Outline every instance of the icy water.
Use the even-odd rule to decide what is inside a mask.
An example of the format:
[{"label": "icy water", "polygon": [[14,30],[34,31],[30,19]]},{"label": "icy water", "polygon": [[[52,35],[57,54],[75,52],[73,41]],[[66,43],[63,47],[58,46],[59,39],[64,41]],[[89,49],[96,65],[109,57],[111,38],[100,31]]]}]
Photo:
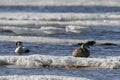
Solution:
[{"label": "icy water", "polygon": [[[120,13],[120,7],[115,7],[95,6],[0,6],[0,14],[4,15],[0,18],[1,23],[0,32],[1,37],[2,36],[15,36],[17,39],[17,36],[23,36],[20,38],[29,37],[44,37],[51,38],[66,39],[70,39],[91,40],[103,40],[109,41],[113,40],[119,42],[120,40],[120,26],[119,22],[120,18],[119,19]],[[112,80],[119,80],[120,78],[119,73],[120,75],[120,69],[112,69],[114,70],[108,69],[82,69],[54,68],[40,68],[36,69],[26,68],[16,68],[0,66],[0,76],[17,75],[52,75],[61,76],[80,77],[84,77],[93,80],[107,80],[105,79]],[[27,55],[37,54],[44,55],[65,56],[70,56],[73,50],[80,46],[77,46],[69,44],[62,44],[42,43],[38,42],[40,43],[26,41],[25,43],[24,41],[24,46],[28,47],[31,52]],[[119,56],[120,54],[120,45],[97,45],[95,46],[90,46],[90,48],[89,49],[91,53],[90,58],[102,58],[112,56]],[[14,28],[18,28],[19,31],[26,30],[27,27],[28,31],[30,28],[32,31],[36,31],[31,29],[36,29],[36,30],[42,27],[42,26],[49,27],[50,26],[53,25],[52,27],[60,28],[65,32],[58,34],[47,34],[43,33],[27,34],[18,34],[14,32]],[[0,40],[0,55],[3,56],[5,55],[14,56],[16,55],[14,51],[15,49],[15,40],[10,39],[9,43],[9,38],[4,41]],[[66,29],[66,25],[72,25],[67,22],[71,21],[73,23],[74,23],[74,19],[76,21],[83,21],[83,25],[82,22],[73,24],[74,27],[75,25],[85,27],[79,32],[81,33],[67,32]],[[23,24],[24,21],[28,21],[34,22],[32,21],[41,22],[41,23],[37,24],[31,24],[27,23]],[[42,19],[37,15],[41,12],[43,16]],[[80,16],[83,16],[82,20],[81,17],[74,17],[76,13]],[[85,17],[83,17],[87,14],[88,15],[90,14],[89,18]],[[47,13],[48,18],[46,18],[44,13]],[[65,17],[64,13],[70,15],[66,17]],[[42,23],[42,20],[43,21],[49,21],[46,23]],[[51,21],[56,21],[53,23],[49,22]],[[29,16],[33,14],[33,17]],[[13,16],[14,12],[16,14]],[[8,24],[3,24],[6,22]],[[102,18],[99,16],[102,15]],[[19,22],[17,24],[16,20],[17,21]],[[112,21],[114,22],[112,24],[111,20]],[[54,15],[53,13],[55,13],[55,17]],[[95,15],[91,14],[94,13]],[[71,16],[73,16],[73,17],[72,19]],[[49,16],[51,15],[52,17]],[[87,21],[89,22],[84,22]],[[93,22],[95,23],[90,23]]]},{"label": "icy water", "polygon": [[68,12],[66,13],[71,12],[80,13],[78,12],[87,13],[98,13],[102,12],[100,13],[105,12],[119,12],[120,11],[119,7],[113,7],[99,6],[0,6],[0,11],[3,12],[3,11],[8,12],[13,12],[11,11],[17,12],[21,11],[22,12],[50,12],[54,13],[59,12]]}]

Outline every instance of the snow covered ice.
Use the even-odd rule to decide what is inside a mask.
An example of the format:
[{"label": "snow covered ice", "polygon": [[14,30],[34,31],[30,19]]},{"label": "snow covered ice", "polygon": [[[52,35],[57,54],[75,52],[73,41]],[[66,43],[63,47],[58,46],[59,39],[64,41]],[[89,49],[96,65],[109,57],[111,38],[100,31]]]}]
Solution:
[{"label": "snow covered ice", "polygon": [[40,31],[46,34],[60,34],[65,33],[65,30],[61,28],[49,27],[41,27],[40,29],[42,30]]},{"label": "snow covered ice", "polygon": [[60,26],[64,26],[62,27],[70,25],[89,26],[101,26],[99,25],[104,26],[119,26],[120,24],[118,20],[119,18],[120,20],[120,18],[119,14],[115,13],[109,13],[111,12],[106,13],[102,14],[104,13],[37,13],[29,12],[31,13],[26,13],[22,12],[24,13],[17,12],[13,14],[11,13],[13,12],[3,13],[5,12],[1,13],[0,14],[0,25],[3,26],[24,26],[28,25],[32,26],[30,25],[47,26],[56,26],[54,25]]},{"label": "snow covered ice", "polygon": [[37,76],[38,75],[28,76],[23,76],[16,75],[12,76],[1,76],[0,79],[3,80],[9,79],[10,80],[17,80],[15,79],[19,80],[23,79],[21,80],[29,80],[27,79],[32,80],[90,80],[92,79],[82,78],[74,77],[60,76],[52,76],[48,75],[44,76],[46,75],[41,76],[43,75]]},{"label": "snow covered ice", "polygon": [[70,26],[66,26],[66,31],[68,32],[79,33],[84,30],[85,27],[80,26],[76,26],[68,25]]},{"label": "snow covered ice", "polygon": [[104,68],[102,69],[106,68],[115,69],[120,68],[120,57],[115,57],[108,59],[110,58],[77,58],[70,56],[56,56],[40,55],[32,55],[28,56],[0,56],[0,60],[5,62],[14,66],[28,68],[38,68],[47,67],[45,66],[50,67],[64,67],[68,68],[66,67],[70,68],[68,67],[72,68],[71,67],[75,68],[76,67],[81,68],[85,68],[83,67],[88,68],[86,67],[91,68]]}]

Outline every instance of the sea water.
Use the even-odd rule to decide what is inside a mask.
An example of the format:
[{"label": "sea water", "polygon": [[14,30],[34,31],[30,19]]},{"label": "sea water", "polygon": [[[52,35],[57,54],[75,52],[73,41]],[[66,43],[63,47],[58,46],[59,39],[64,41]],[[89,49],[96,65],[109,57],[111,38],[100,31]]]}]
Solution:
[{"label": "sea water", "polygon": [[[91,54],[89,58],[98,58],[115,57],[119,56],[120,52],[119,47],[120,49],[120,21],[119,23],[120,17],[120,10],[119,6],[107,6],[107,7],[102,4],[98,6],[94,6],[95,4],[92,5],[92,6],[86,5],[84,2],[85,6],[80,6],[77,4],[72,5],[68,6],[50,6],[52,5],[46,6],[17,6],[19,5],[11,6],[0,6],[0,37],[1,35],[0,44],[0,56],[16,56],[15,52],[14,51],[16,46],[15,43],[18,40],[22,40],[25,46],[29,48],[31,52],[26,55],[32,55],[37,54],[41,55],[62,56],[71,56],[72,51],[80,46],[76,45],[72,45],[78,40],[82,40],[84,42],[87,40],[93,40],[97,41],[102,40],[103,43],[107,41],[111,42],[114,41],[114,42],[119,45],[100,45],[90,46],[89,50]],[[86,78],[92,80],[107,80],[105,79],[114,80],[119,80],[120,78],[119,73],[120,75],[120,69],[114,69],[82,68],[77,68],[79,69],[73,68],[49,68],[51,67],[45,68],[24,68],[8,67],[0,66],[0,76],[10,76],[15,75],[22,76],[26,76],[31,75],[29,76],[38,75],[36,76],[44,75],[61,76]],[[68,29],[67,31],[67,26],[71,26],[69,31]],[[44,32],[42,28],[40,27],[45,27]],[[79,31],[77,27],[77,26],[79,26]],[[59,30],[56,33],[55,30]],[[11,38],[12,35],[15,38]],[[32,40],[30,40],[26,38],[30,38]],[[39,37],[42,40],[38,40]],[[49,32],[49,34],[47,33],[45,32]],[[73,40],[72,42],[69,40]],[[64,3],[59,3],[62,4]]]}]

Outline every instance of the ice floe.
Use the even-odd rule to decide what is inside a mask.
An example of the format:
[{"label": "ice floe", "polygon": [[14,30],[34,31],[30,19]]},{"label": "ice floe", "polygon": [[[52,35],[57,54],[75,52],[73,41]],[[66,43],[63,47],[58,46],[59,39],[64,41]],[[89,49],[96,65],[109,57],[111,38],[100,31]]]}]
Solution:
[{"label": "ice floe", "polygon": [[18,75],[14,75],[12,76],[0,76],[0,80],[92,80],[90,79],[89,79],[81,77],[76,77],[62,76],[48,75],[30,75],[22,76]]},{"label": "ice floe", "polygon": [[69,39],[64,39],[56,38],[46,37],[42,37],[28,36],[6,36],[0,35],[0,37],[3,37],[1,38],[0,39],[0,41],[13,41],[11,42],[15,41],[16,43],[16,41],[29,42],[41,43],[45,43],[56,44],[70,44],[74,43],[83,42],[87,40],[83,40]]},{"label": "ice floe", "polygon": [[21,67],[26,68],[35,68],[50,67],[56,67],[71,68],[96,68],[107,69],[105,68],[112,69],[116,69],[120,68],[120,57],[103,58],[78,58],[70,56],[55,56],[45,55],[41,55],[35,54],[37,55],[21,56],[0,56],[0,60],[9,64],[13,66]]},{"label": "ice floe", "polygon": [[81,33],[81,31],[83,31],[86,27],[81,26],[77,26],[69,25],[70,26],[66,26],[66,32],[70,32],[77,33]]},{"label": "ice floe", "polygon": [[[0,35],[0,37],[3,37],[1,38],[0,39],[0,41],[7,41],[14,42],[18,41],[27,42],[42,43],[57,44],[65,44],[74,45],[78,45],[80,42],[81,44],[84,43],[88,41],[92,41],[87,39],[86,40],[74,39],[62,39],[58,38],[46,37],[42,37],[28,36],[12,36]],[[111,44],[116,45],[120,45],[120,41],[118,40],[96,40],[96,44],[94,45],[113,45]]]},{"label": "ice floe", "polygon": [[51,26],[55,25],[60,26],[75,25],[79,25],[79,26],[83,25],[84,26],[120,26],[120,24],[118,20],[120,19],[120,15],[117,13],[24,13],[26,12],[22,13],[17,13],[17,12],[13,14],[14,13],[7,12],[9,13],[0,13],[0,26],[19,26],[32,25],[47,26]]},{"label": "ice floe", "polygon": [[40,29],[36,29],[26,28],[17,27],[7,26],[3,26],[5,27],[0,27],[0,29],[5,30],[10,30],[15,33],[18,34],[29,34],[27,35],[33,34],[37,34],[41,32]]},{"label": "ice floe", "polygon": [[[85,6],[119,6],[119,0],[111,0],[107,1],[103,0],[93,0],[90,2],[89,1],[90,0],[76,0],[78,1],[70,0],[71,1],[67,0],[60,0],[62,1],[54,0],[49,0],[51,1],[47,0],[43,0],[39,1],[37,0],[33,1],[29,0],[31,1],[25,0],[20,0],[22,1],[16,0],[11,1],[7,0],[3,0],[5,1],[1,1],[0,4],[1,5],[6,6],[4,5],[9,5],[7,6],[11,5],[15,6],[15,5],[19,6],[17,5],[21,6],[19,5],[24,6],[74,6],[72,5],[80,6],[78,5]],[[88,2],[90,3],[86,3]]]},{"label": "ice floe", "polygon": [[9,30],[10,30],[15,33],[18,34],[20,34],[27,35],[25,34],[29,35],[33,35],[31,34],[35,35],[36,33],[36,35],[41,34],[61,34],[66,32],[66,30],[62,28],[54,27],[49,27],[51,26],[47,27],[35,28],[30,28],[16,27],[12,27],[8,26],[10,27],[5,26],[4,27],[0,27],[0,29],[4,31]]},{"label": "ice floe", "polygon": [[16,12],[13,14],[12,12],[8,12],[6,13],[2,12],[1,14],[0,12],[0,20],[10,20],[10,21],[14,20],[12,21],[17,20],[28,20],[32,21],[30,20],[37,21],[69,21],[84,20],[103,20],[105,22],[107,20],[116,20],[120,19],[120,17],[119,13],[108,13],[110,12],[106,13],[36,13],[28,12],[30,13],[21,12],[23,13],[17,12]]},{"label": "ice floe", "polygon": [[33,26],[33,25],[37,26],[35,25],[39,26],[43,25],[41,26],[62,26],[73,25],[77,25],[81,26],[79,25],[90,26],[120,26],[120,24],[118,20],[105,20],[107,21],[99,20],[88,20],[82,21],[84,20],[70,21],[35,21],[31,20],[33,21],[29,20],[31,21],[27,20],[0,20],[0,26]]},{"label": "ice floe", "polygon": [[54,27],[42,27],[40,28],[41,32],[42,32],[46,34],[59,34],[67,32],[65,30],[65,29]]}]

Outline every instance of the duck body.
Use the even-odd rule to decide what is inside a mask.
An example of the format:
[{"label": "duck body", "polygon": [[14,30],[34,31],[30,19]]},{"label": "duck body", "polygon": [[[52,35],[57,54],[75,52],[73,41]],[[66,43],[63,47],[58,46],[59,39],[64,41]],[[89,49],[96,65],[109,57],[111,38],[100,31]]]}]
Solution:
[{"label": "duck body", "polygon": [[84,44],[83,43],[81,47],[76,49],[72,52],[72,56],[77,57],[89,57],[90,55],[90,53],[88,49],[87,48],[88,45]]},{"label": "duck body", "polygon": [[27,48],[22,46],[22,42],[18,41],[17,43],[16,41],[16,47],[15,52],[18,56],[19,55],[26,53],[29,53],[31,51]]}]

